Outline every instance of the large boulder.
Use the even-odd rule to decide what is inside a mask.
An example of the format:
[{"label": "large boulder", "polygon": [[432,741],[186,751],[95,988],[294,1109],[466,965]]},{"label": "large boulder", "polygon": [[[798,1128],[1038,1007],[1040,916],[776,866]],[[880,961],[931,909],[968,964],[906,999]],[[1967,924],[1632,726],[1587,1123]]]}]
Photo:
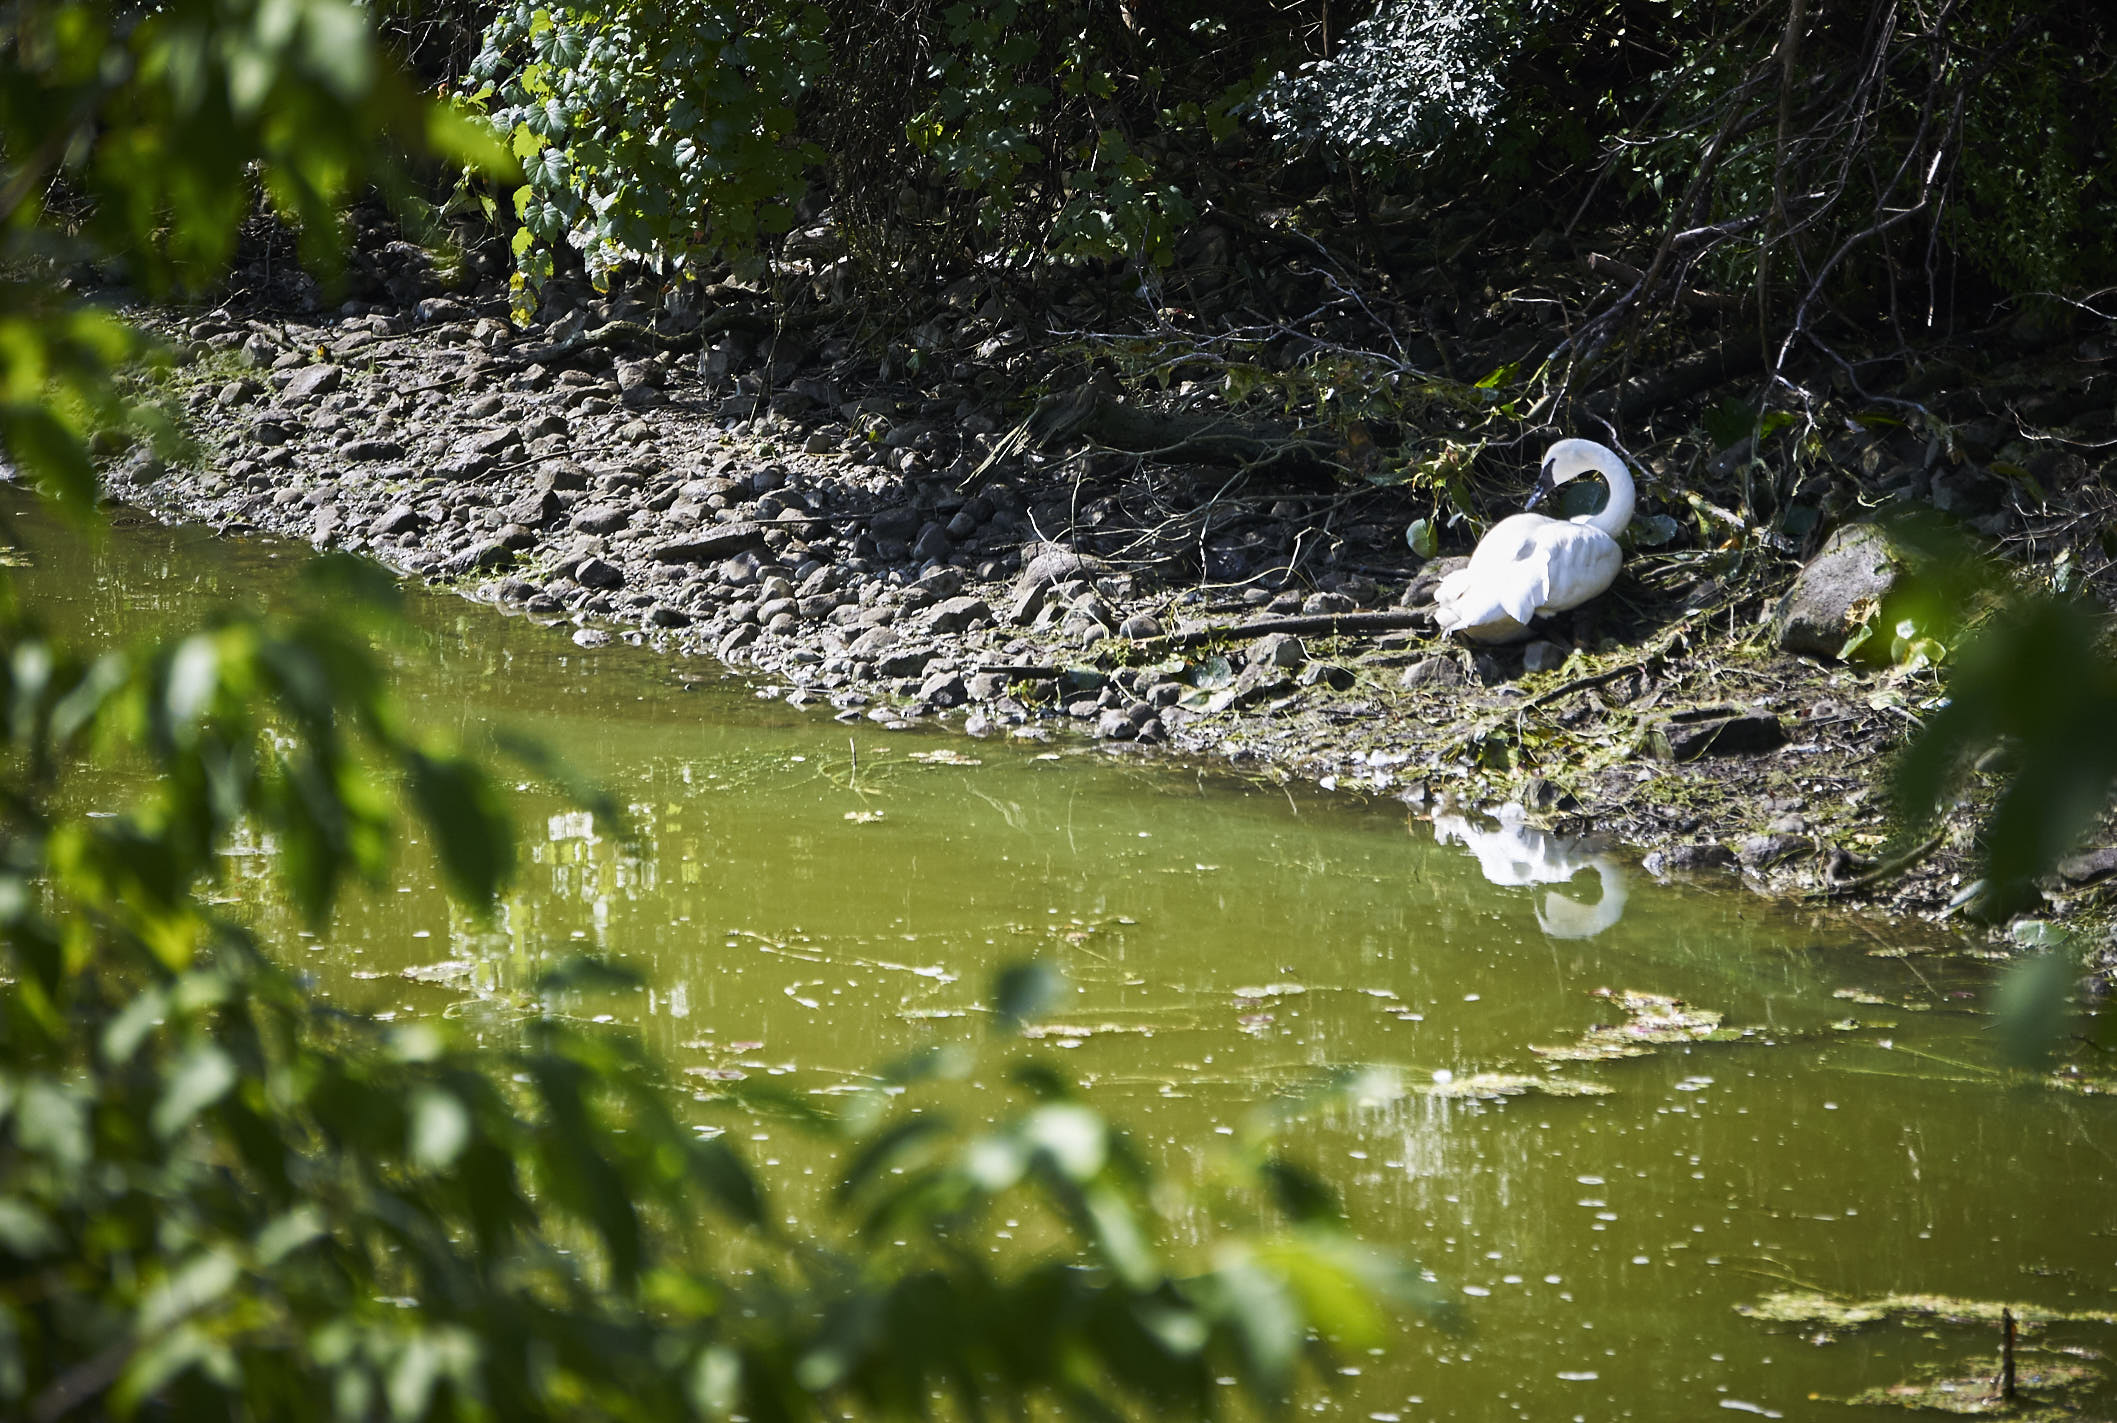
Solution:
[{"label": "large boulder", "polygon": [[1839,528],[1799,575],[1777,606],[1774,617],[1776,640],[1782,650],[1835,661],[1850,638],[1874,621],[1902,581],[1910,565],[1906,554],[1878,524],[1856,523]]}]

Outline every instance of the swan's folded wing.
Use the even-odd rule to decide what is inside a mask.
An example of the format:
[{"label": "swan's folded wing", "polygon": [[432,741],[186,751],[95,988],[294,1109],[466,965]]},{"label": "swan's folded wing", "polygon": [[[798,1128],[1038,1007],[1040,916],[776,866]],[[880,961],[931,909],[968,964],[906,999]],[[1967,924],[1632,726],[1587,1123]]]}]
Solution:
[{"label": "swan's folded wing", "polygon": [[1552,539],[1545,552],[1547,588],[1545,612],[1574,608],[1605,591],[1615,579],[1623,556],[1618,545],[1602,531],[1571,525]]},{"label": "swan's folded wing", "polygon": [[1550,599],[1552,591],[1551,564],[1548,551],[1539,541],[1525,540],[1516,559],[1495,582],[1494,593],[1499,607],[1518,623],[1527,625]]}]

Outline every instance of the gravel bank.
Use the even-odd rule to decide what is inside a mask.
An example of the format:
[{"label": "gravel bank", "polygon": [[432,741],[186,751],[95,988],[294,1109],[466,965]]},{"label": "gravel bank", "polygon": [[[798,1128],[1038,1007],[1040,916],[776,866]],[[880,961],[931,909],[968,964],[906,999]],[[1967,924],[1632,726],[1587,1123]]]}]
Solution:
[{"label": "gravel bank", "polygon": [[[1116,749],[1171,748],[1273,776],[1400,798],[1415,809],[1515,803],[1552,832],[1630,843],[1653,873],[1735,877],[1767,890],[1942,914],[1964,878],[1964,836],[1943,837],[1907,868],[1888,863],[1876,769],[1916,715],[1919,690],[1889,676],[1782,655],[1761,632],[1759,607],[1729,606],[1711,586],[1670,593],[1625,576],[1611,594],[1522,648],[1474,649],[1438,639],[1421,614],[1446,560],[1423,564],[1404,549],[1402,511],[1389,490],[1227,489],[1225,473],[1018,448],[996,406],[841,385],[836,351],[728,334],[696,356],[636,356],[592,346],[540,363],[532,340],[454,300],[431,298],[402,313],[360,308],[308,322],[263,321],[223,312],[155,318],[180,355],[169,381],[203,456],[181,468],[136,453],[109,473],[112,494],[157,513],[345,549],[540,621],[585,647],[620,638],[722,662],[782,688],[787,703],[891,727],[944,717],[974,736],[1094,737]],[[1154,508],[1209,545],[1181,560],[1155,545]]]}]

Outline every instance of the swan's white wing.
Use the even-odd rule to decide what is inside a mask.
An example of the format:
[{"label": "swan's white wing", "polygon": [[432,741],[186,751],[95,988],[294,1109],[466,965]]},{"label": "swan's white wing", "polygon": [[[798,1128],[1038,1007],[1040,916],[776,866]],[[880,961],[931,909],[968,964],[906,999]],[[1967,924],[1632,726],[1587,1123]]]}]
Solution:
[{"label": "swan's white wing", "polygon": [[1466,567],[1444,579],[1436,590],[1436,622],[1444,631],[1459,630],[1486,641],[1504,641],[1521,634],[1542,595],[1535,570],[1538,542],[1543,530],[1556,522],[1536,514],[1517,514],[1499,522],[1482,538]]},{"label": "swan's white wing", "polygon": [[1543,558],[1547,580],[1547,590],[1540,611],[1553,612],[1578,606],[1606,591],[1618,573],[1622,558],[1621,549],[1609,535],[1585,525],[1557,524],[1544,539]]},{"label": "swan's white wing", "polygon": [[1552,595],[1551,566],[1549,559],[1543,556],[1540,540],[1526,546],[1518,559],[1496,583],[1495,594],[1498,604],[1515,622],[1526,625],[1547,605]]}]

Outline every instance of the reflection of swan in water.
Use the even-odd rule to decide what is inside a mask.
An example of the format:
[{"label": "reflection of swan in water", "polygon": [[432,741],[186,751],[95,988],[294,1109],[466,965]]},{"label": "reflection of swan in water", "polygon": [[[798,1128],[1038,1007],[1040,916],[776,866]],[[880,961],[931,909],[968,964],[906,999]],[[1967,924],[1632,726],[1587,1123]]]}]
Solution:
[{"label": "reflection of swan in water", "polygon": [[1593,937],[1620,920],[1626,903],[1625,870],[1615,858],[1583,841],[1565,840],[1524,822],[1522,807],[1513,803],[1499,808],[1497,826],[1488,826],[1465,815],[1455,803],[1445,800],[1433,810],[1432,823],[1437,843],[1460,843],[1474,854],[1487,881],[1499,886],[1522,886],[1569,883],[1582,869],[1594,869],[1602,887],[1598,901],[1588,905],[1553,891],[1544,895],[1537,909],[1538,926],[1550,937],[1569,939]]}]

